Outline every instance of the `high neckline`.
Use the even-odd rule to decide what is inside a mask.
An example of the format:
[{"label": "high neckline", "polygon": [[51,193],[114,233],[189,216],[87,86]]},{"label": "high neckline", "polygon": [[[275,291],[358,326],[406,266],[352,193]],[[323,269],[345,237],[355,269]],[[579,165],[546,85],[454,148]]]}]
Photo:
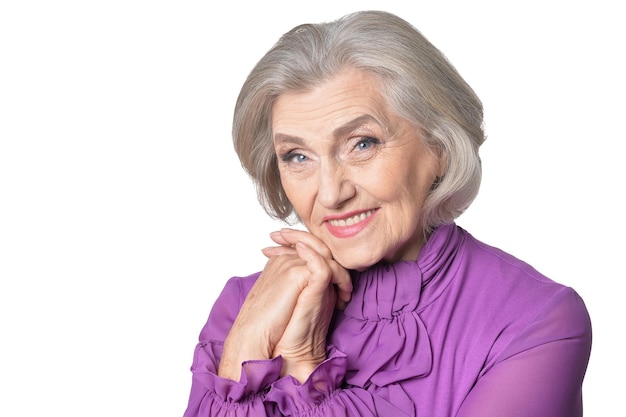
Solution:
[{"label": "high neckline", "polygon": [[[457,253],[467,233],[453,223],[441,226],[434,230],[415,261],[402,261],[391,263],[381,262],[361,272],[351,271],[354,287],[351,300],[344,311],[337,314],[328,341],[348,356],[347,381],[351,384],[365,387],[371,384],[382,386],[408,378],[421,377],[431,371],[432,355],[428,332],[418,314],[441,295],[454,278]],[[393,364],[405,364],[398,368]]]},{"label": "high neckline", "polygon": [[420,310],[436,299],[450,282],[449,269],[464,232],[454,224],[446,224],[435,229],[420,252],[417,261],[400,261],[392,263],[380,262],[361,272],[351,271],[354,288],[351,301],[346,309],[345,314],[351,317],[372,320],[389,319],[400,312]]}]

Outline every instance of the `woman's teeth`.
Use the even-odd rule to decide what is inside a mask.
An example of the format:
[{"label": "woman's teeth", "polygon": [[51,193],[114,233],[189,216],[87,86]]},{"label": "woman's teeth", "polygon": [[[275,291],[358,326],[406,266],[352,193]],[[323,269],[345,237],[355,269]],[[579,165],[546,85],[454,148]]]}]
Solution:
[{"label": "woman's teeth", "polygon": [[333,226],[349,226],[364,220],[372,214],[374,210],[370,210],[345,219],[339,219],[329,220],[329,223]]}]

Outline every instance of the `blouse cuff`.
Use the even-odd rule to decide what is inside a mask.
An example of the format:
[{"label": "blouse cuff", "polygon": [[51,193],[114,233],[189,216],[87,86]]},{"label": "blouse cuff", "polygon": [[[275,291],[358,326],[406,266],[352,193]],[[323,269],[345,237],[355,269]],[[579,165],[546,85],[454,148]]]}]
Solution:
[{"label": "blouse cuff", "polygon": [[293,377],[288,375],[275,382],[266,397],[266,401],[274,402],[277,406],[283,415],[291,415],[300,414],[316,407],[325,402],[341,385],[345,375],[347,366],[347,356],[338,350],[333,346],[329,346],[327,350],[327,359],[319,365],[315,369],[304,383],[300,384],[298,380]]},{"label": "blouse cuff", "polygon": [[240,379],[238,382],[230,379],[218,376],[217,371],[223,345],[219,342],[209,342],[198,343],[192,370],[198,380],[202,382],[206,390],[213,393],[224,402],[240,402],[251,396],[255,396],[268,390],[271,384],[278,380],[282,367],[282,358],[278,357],[273,359],[261,360],[252,360],[243,362]]}]

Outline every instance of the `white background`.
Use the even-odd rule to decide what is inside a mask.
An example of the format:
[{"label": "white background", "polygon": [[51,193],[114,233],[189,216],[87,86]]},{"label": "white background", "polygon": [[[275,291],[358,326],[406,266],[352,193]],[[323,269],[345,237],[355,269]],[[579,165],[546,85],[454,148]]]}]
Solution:
[{"label": "white background", "polygon": [[618,1],[529,1],[516,3],[491,1],[399,1],[231,2],[211,6],[210,1],[15,1],[0,4],[0,415],[13,417],[45,414],[71,416],[179,416],[184,412],[191,379],[189,368],[198,334],[226,278],[256,272],[265,264],[260,249],[271,244],[267,233],[283,225],[268,219],[257,204],[254,189],[240,167],[230,143],[230,124],[235,97],[248,71],[281,34],[299,23],[329,20],[359,9],[385,9],[408,19],[448,56],[484,101],[488,139],[483,148],[484,182],[477,201],[457,222],[480,239],[515,254],[555,280],[574,287],[586,301],[594,326],[594,345],[584,389],[587,417],[623,414],[624,333],[623,260],[625,229],[623,223],[624,167],[624,13],[618,10]]}]

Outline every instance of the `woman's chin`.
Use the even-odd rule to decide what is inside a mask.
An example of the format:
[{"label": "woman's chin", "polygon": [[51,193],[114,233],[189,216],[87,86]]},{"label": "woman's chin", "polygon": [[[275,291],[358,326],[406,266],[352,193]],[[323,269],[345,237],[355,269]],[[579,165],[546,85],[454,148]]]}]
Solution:
[{"label": "woman's chin", "polygon": [[371,255],[366,257],[357,256],[353,253],[354,254],[345,254],[337,253],[337,254],[333,252],[333,256],[334,260],[338,263],[344,268],[350,270],[362,271],[367,269],[373,265],[380,261],[380,259],[372,258]]}]

